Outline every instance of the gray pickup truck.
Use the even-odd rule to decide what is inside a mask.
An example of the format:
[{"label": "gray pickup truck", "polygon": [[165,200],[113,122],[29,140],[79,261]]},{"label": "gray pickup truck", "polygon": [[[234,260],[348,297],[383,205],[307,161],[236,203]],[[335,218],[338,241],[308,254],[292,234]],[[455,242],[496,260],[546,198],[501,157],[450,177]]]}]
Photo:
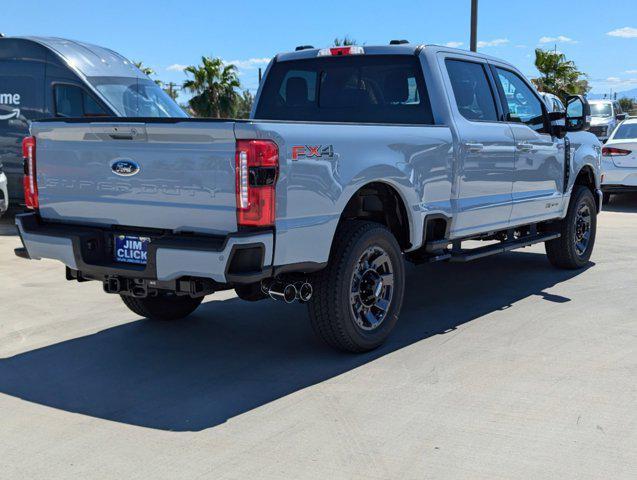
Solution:
[{"label": "gray pickup truck", "polygon": [[[241,299],[253,301],[269,297],[308,303],[310,320],[318,336],[335,348],[359,353],[379,346],[389,335],[399,317],[405,286],[404,260],[418,263],[440,261],[463,262],[545,241],[549,260],[555,267],[573,269],[587,265],[594,245],[597,215],[601,208],[600,174],[601,144],[587,130],[590,110],[582,96],[568,98],[566,112],[550,112],[534,87],[510,64],[487,56],[443,47],[402,44],[386,46],[354,46],[323,49],[303,48],[274,57],[260,86],[251,120],[130,118],[51,119],[32,123],[31,136],[24,140],[25,197],[33,212],[16,217],[23,245],[15,254],[30,259],[51,258],[65,263],[67,280],[102,282],[105,292],[117,294],[134,313],[152,319],[168,320],[186,317],[198,307],[205,295],[233,288]],[[485,241],[468,249],[467,240]]]}]

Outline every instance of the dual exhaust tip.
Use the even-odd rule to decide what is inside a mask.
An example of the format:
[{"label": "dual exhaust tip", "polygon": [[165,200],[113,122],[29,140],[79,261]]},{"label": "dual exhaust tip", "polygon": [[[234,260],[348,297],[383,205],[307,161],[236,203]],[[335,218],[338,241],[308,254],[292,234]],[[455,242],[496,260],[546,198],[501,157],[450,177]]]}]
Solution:
[{"label": "dual exhaust tip", "polygon": [[308,302],[311,298],[313,294],[313,288],[311,284],[307,282],[301,282],[289,283],[276,281],[263,286],[263,291],[274,300],[280,300],[289,304],[295,301],[299,301],[303,303]]}]

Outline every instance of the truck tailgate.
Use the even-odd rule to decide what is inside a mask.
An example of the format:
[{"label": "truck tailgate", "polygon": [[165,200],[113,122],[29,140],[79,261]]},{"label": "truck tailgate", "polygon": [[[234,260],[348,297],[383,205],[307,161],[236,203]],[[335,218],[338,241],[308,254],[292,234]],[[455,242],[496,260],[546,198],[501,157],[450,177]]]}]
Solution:
[{"label": "truck tailgate", "polygon": [[124,121],[99,123],[49,122],[33,123],[32,132],[37,141],[37,174],[41,217],[46,219],[104,226],[114,225],[163,229],[179,232],[222,234],[236,231],[235,194],[235,139],[233,122],[145,122]]}]

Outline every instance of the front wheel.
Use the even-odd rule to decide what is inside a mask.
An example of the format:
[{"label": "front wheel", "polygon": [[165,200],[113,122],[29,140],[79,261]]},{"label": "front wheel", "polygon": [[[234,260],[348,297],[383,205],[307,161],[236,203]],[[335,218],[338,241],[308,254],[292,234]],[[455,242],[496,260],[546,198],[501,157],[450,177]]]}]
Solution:
[{"label": "front wheel", "polygon": [[164,295],[159,295],[154,297],[138,298],[130,296],[121,295],[121,299],[128,308],[137,315],[153,320],[159,320],[168,321],[181,319],[189,315],[201,304],[203,297],[196,298],[192,298],[188,296]]},{"label": "front wheel", "polygon": [[586,186],[576,185],[573,192],[566,217],[561,221],[560,230],[561,236],[557,239],[546,242],[546,250],[549,260],[554,266],[564,269],[578,269],[583,267],[589,262],[593,249],[596,236],[597,214],[597,207],[592,192]]},{"label": "front wheel", "polygon": [[310,319],[315,332],[326,343],[336,349],[351,352],[365,352],[378,347],[388,338],[397,321],[402,304],[405,280],[404,262],[400,248],[393,234],[383,225],[373,222],[355,220],[344,222],[336,232],[335,241],[328,266],[316,274],[314,280],[314,295],[308,305]]}]

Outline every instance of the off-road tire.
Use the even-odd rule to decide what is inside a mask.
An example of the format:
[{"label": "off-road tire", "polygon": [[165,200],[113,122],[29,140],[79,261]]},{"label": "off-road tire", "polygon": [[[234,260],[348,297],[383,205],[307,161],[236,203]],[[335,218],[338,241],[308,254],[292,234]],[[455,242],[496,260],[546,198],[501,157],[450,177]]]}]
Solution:
[{"label": "off-road tire", "polygon": [[[584,186],[576,185],[574,188],[566,217],[561,221],[559,230],[562,235],[558,238],[545,243],[546,251],[549,260],[555,267],[563,269],[580,269],[587,265],[590,259],[595,243],[597,219],[597,206],[593,195],[590,189]],[[587,243],[586,248],[582,253],[578,253],[576,246],[577,224],[577,218],[578,212],[584,205],[590,213],[590,236]]]},{"label": "off-road tire", "polygon": [[[399,244],[393,234],[383,224],[367,221],[354,220],[343,222],[336,232],[328,266],[314,275],[313,280],[314,294],[308,304],[309,317],[314,331],[325,343],[338,350],[357,353],[373,350],[382,344],[388,337],[396,324],[402,304],[405,280],[405,272],[404,261]],[[385,253],[391,262],[384,264],[391,267],[393,275],[393,283],[389,305],[383,318],[377,326],[367,330],[358,325],[351,301],[354,271],[360,272],[362,255],[376,247]],[[382,286],[382,292],[386,292],[388,287]]]},{"label": "off-road tire", "polygon": [[137,315],[153,320],[169,321],[182,319],[191,314],[201,303],[204,297],[194,298],[186,296],[167,295],[143,298],[136,298],[131,296],[121,295],[121,299],[128,308]]}]

